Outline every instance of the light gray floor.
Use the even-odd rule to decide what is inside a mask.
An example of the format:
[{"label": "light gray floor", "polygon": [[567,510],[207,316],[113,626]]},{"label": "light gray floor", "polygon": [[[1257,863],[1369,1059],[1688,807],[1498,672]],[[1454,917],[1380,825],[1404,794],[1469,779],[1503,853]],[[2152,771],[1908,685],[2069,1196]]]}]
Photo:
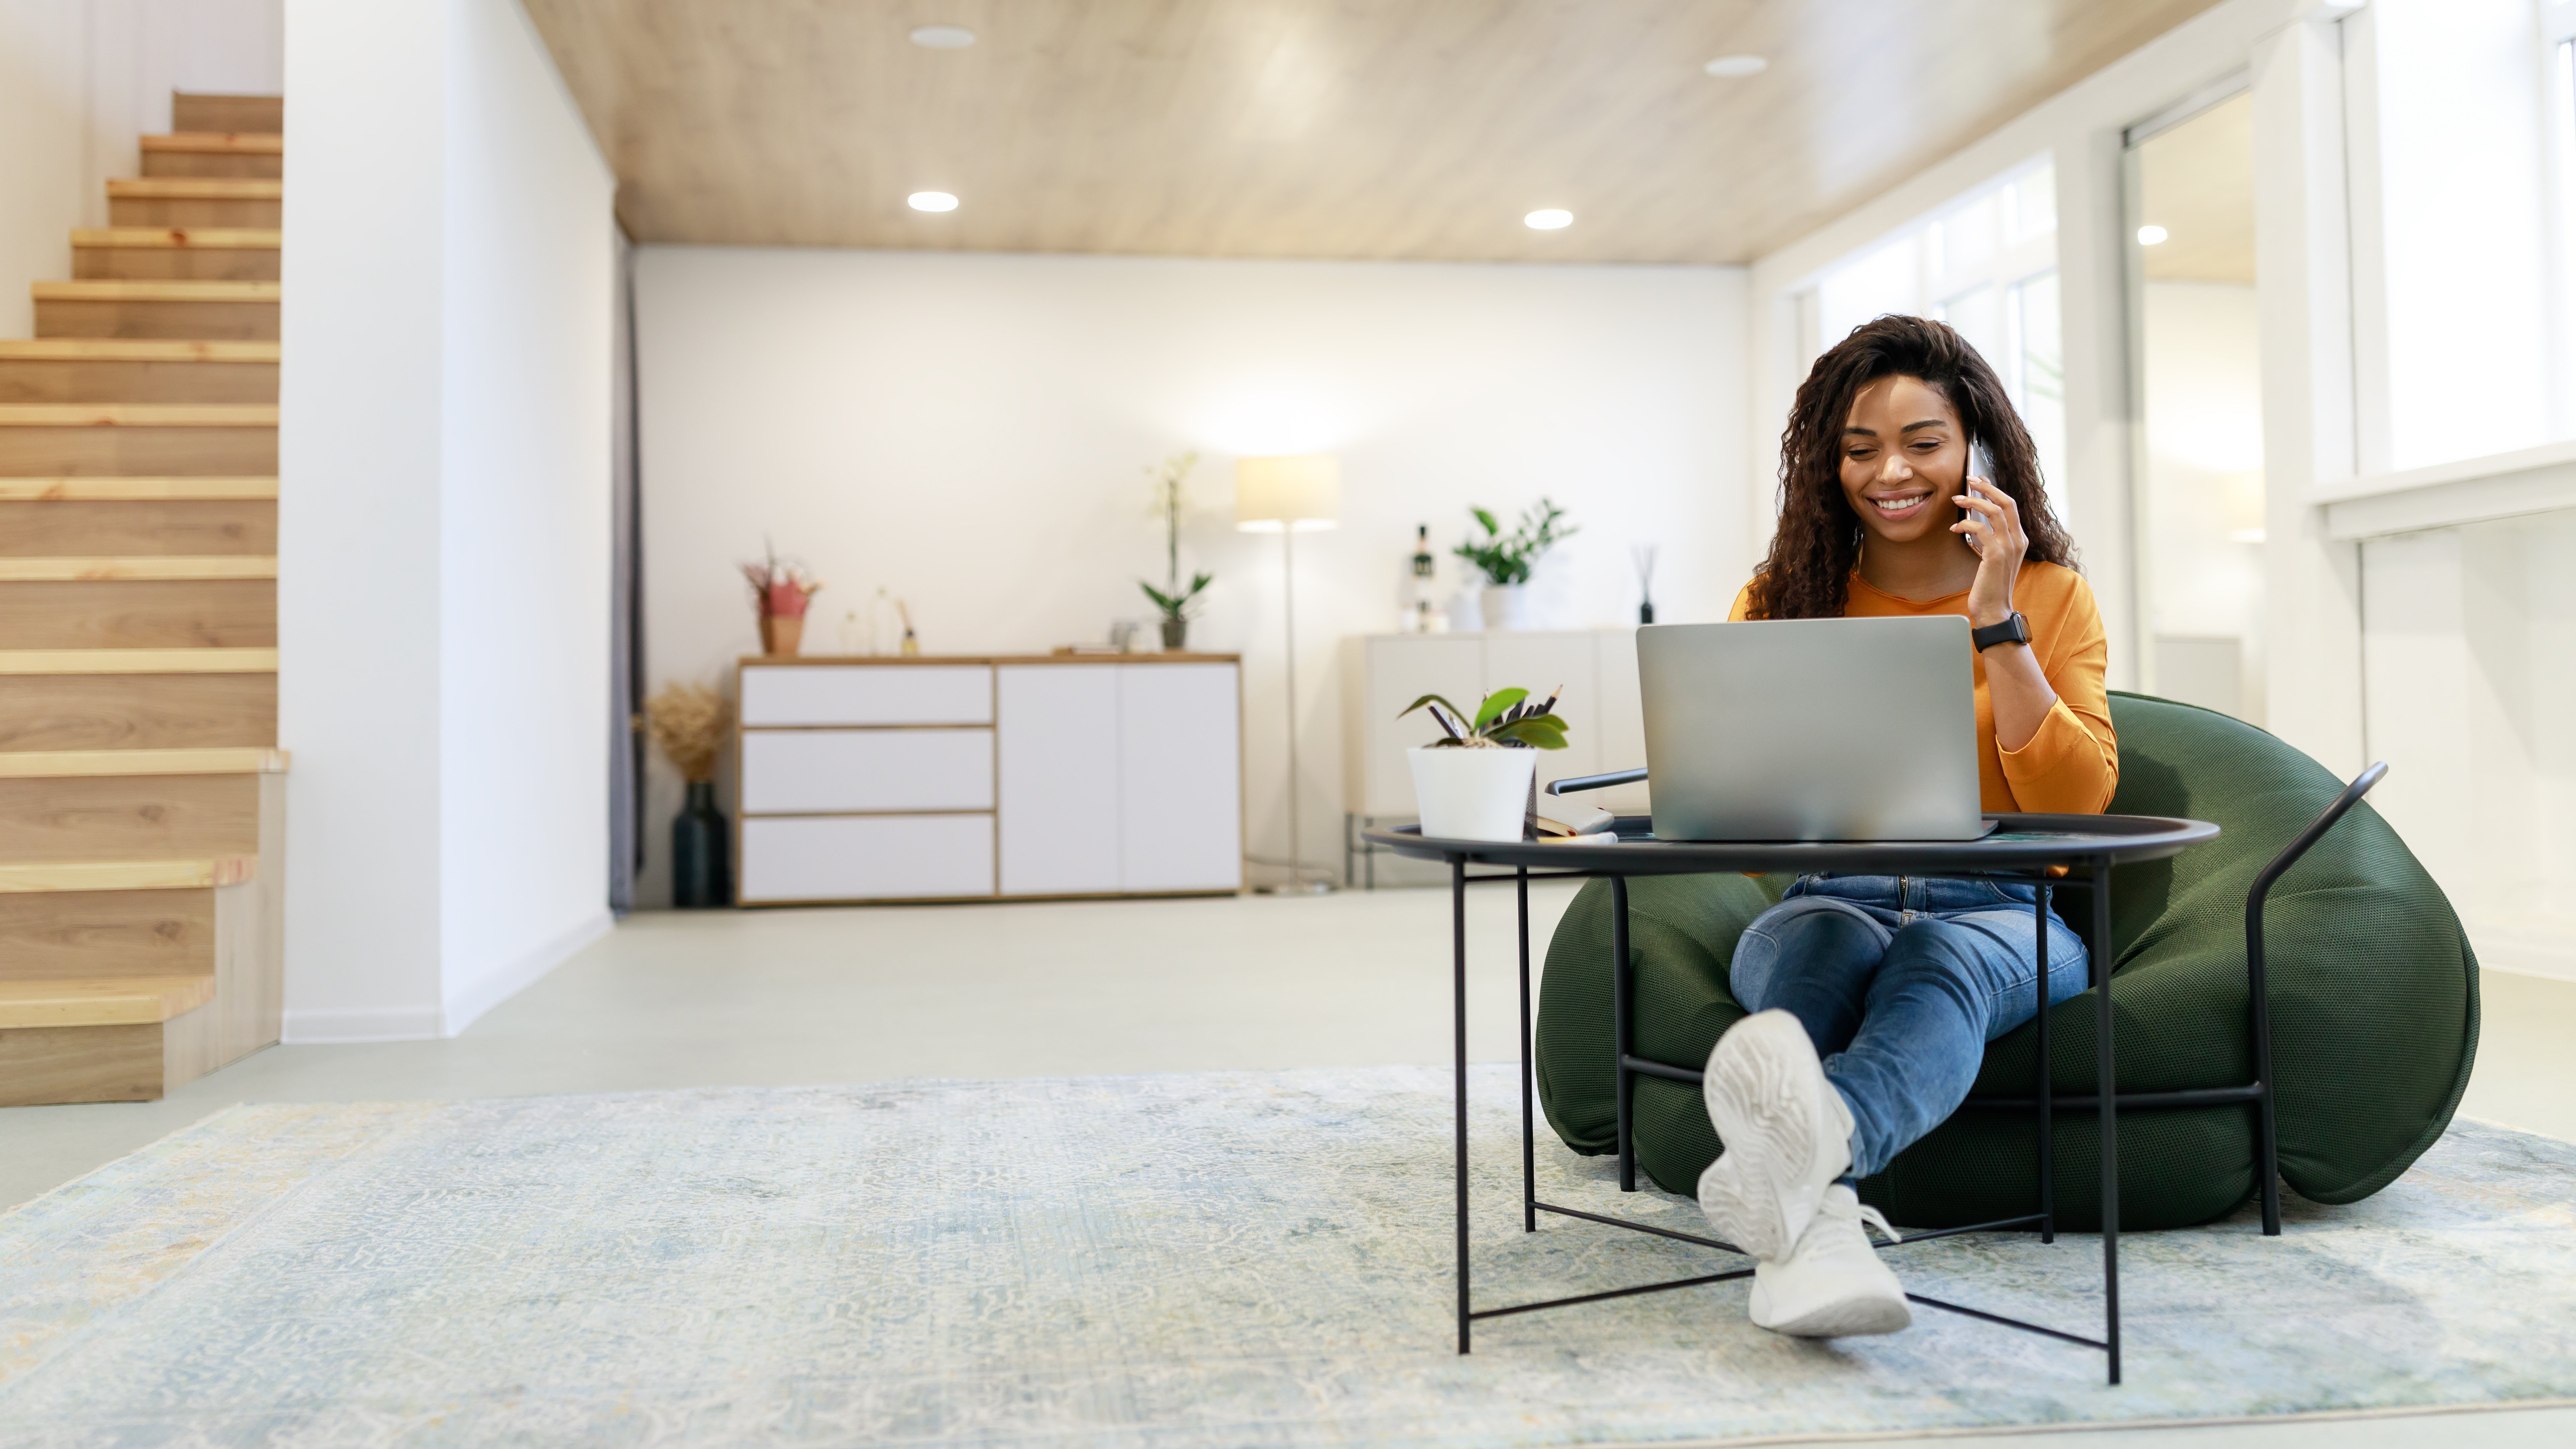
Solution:
[{"label": "light gray floor", "polygon": [[[1446,892],[1391,890],[1308,899],[1231,899],[649,915],[636,917],[455,1039],[434,1042],[273,1048],[153,1103],[0,1109],[0,1207],[15,1205],[235,1102],[456,1098],[734,1084],[804,1084],[931,1076],[968,1078],[1447,1061],[1452,1053]],[[2488,973],[2482,1047],[2464,1113],[2564,1138],[2576,1138],[2576,984]],[[2576,1444],[2576,1407],[2473,1414],[1938,1439],[1940,1445],[2203,1446],[2207,1449],[2375,1449],[2459,1434],[2496,1446]],[[1470,893],[1471,1056],[1494,1061],[1515,1053],[1511,888],[1485,885]],[[1532,934],[1540,949],[1573,888],[1543,883],[1531,889]]]}]

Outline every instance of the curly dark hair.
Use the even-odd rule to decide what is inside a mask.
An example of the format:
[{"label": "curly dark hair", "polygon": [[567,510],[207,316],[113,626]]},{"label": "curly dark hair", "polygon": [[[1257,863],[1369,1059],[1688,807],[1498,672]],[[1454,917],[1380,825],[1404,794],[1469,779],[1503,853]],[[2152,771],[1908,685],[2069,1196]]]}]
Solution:
[{"label": "curly dark hair", "polygon": [[1754,579],[1750,616],[1759,619],[1840,617],[1847,607],[1848,580],[1860,553],[1864,526],[1849,505],[1840,480],[1843,431],[1857,395],[1872,382],[1891,376],[1913,376],[1941,393],[1959,415],[1969,440],[1988,449],[1995,485],[2015,500],[2028,541],[2025,560],[2075,567],[2074,545],[2048,506],[2034,445],[1996,372],[1956,330],[1941,321],[1887,314],[1860,326],[1818,359],[1797,392],[1781,445],[1778,528]]}]

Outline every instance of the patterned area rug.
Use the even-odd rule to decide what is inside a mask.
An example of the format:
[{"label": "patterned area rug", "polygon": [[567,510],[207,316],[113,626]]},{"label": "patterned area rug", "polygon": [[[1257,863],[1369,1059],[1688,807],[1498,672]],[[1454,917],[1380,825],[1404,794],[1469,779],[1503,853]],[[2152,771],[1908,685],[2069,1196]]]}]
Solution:
[{"label": "patterned area rug", "polygon": [[[1452,1352],[1448,1075],[1395,1068],[631,1094],[450,1103],[237,1107],[0,1218],[0,1442],[13,1444],[909,1444],[1108,1446],[1561,1444],[2147,1420],[2557,1398],[2576,1392],[2576,1146],[2465,1122],[2392,1189],[2350,1209],[2294,1204],[2287,1236],[2265,1241],[2251,1219],[2123,1240],[2129,1384],[2106,1389],[2097,1353],[1924,1308],[1904,1334],[1823,1344],[1780,1339],[1746,1324],[1742,1281],[1485,1322],[1473,1357]],[[1514,1073],[1477,1068],[1477,1297],[1486,1303],[1571,1294],[1738,1265],[1712,1251],[1561,1219],[1519,1231]],[[1913,1289],[2090,1333],[2098,1326],[2097,1240],[1954,1239],[1893,1250]],[[1542,1136],[1543,1191],[1581,1206],[1698,1226],[1685,1200],[1616,1193],[1607,1161],[1576,1158]]]}]

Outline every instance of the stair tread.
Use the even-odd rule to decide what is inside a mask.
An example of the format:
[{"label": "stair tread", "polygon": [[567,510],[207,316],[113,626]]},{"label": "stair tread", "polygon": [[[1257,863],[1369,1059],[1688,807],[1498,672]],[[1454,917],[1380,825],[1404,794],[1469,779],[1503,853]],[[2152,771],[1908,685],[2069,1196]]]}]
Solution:
[{"label": "stair tread", "polygon": [[248,854],[202,858],[84,862],[0,862],[0,893],[50,893],[209,888],[243,883],[257,878],[257,858]]},{"label": "stair tread", "polygon": [[24,556],[0,557],[0,582],[259,580],[277,578],[277,560],[274,556],[240,555]]},{"label": "stair tread", "polygon": [[216,993],[215,976],[207,974],[73,978],[11,981],[0,980],[0,1029],[145,1024],[157,1024],[214,1001]]},{"label": "stair tread", "polygon": [[156,749],[0,752],[0,778],[65,778],[110,776],[286,773],[289,761],[287,751],[270,747],[240,746]]},{"label": "stair tread", "polygon": [[106,184],[109,198],[158,199],[282,200],[282,180],[270,178],[155,177],[110,179]]},{"label": "stair tread", "polygon": [[252,250],[276,250],[282,247],[282,231],[275,229],[198,227],[114,227],[74,229],[70,234],[72,247],[161,249],[178,248]]},{"label": "stair tread", "polygon": [[278,650],[273,647],[225,646],[33,650],[0,650],[0,676],[19,675],[225,673],[275,673],[278,668]]},{"label": "stair tread", "polygon": [[219,477],[73,476],[69,477],[0,477],[0,502],[185,501],[272,501],[278,499],[278,480],[273,477]]},{"label": "stair tread", "polygon": [[279,410],[277,404],[114,403],[0,403],[0,427],[176,426],[193,427],[277,427]]},{"label": "stair tread", "polygon": [[18,361],[214,362],[229,363],[278,363],[281,354],[278,341],[151,339],[71,337],[0,340],[0,362]]},{"label": "stair tread", "polygon": [[140,150],[144,152],[229,154],[283,154],[283,134],[274,132],[174,132],[140,136]]},{"label": "stair tread", "polygon": [[77,301],[277,303],[281,294],[281,283],[271,281],[127,280],[38,281],[30,285],[34,301]]}]

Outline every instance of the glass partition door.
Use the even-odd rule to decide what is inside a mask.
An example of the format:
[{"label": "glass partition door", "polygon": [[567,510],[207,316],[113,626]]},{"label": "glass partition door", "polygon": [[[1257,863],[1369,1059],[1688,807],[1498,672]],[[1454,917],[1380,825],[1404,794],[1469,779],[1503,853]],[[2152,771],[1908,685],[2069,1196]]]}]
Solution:
[{"label": "glass partition door", "polygon": [[2142,687],[2151,693],[2214,709],[2261,726],[2265,719],[2264,493],[2259,340],[2254,245],[2252,98],[2241,88],[2225,98],[2132,129],[2125,157],[2135,454],[2133,471]]}]

